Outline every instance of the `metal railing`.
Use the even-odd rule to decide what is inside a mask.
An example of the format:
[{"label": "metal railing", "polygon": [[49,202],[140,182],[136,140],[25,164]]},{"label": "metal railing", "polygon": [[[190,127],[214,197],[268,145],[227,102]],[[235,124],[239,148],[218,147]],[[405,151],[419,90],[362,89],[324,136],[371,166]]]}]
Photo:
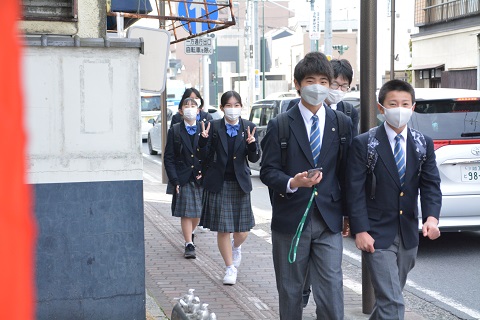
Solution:
[{"label": "metal railing", "polygon": [[421,26],[438,23],[480,14],[480,0],[454,0],[428,5],[437,1],[417,0],[416,5],[415,22],[415,26]]}]

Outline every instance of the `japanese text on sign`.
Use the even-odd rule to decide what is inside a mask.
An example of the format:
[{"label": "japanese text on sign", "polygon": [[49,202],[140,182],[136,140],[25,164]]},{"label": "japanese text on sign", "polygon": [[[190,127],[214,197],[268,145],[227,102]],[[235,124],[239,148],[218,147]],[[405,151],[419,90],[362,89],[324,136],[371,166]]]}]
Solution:
[{"label": "japanese text on sign", "polygon": [[213,51],[212,38],[206,37],[200,37],[196,38],[190,39],[185,40],[185,54],[213,54]]}]

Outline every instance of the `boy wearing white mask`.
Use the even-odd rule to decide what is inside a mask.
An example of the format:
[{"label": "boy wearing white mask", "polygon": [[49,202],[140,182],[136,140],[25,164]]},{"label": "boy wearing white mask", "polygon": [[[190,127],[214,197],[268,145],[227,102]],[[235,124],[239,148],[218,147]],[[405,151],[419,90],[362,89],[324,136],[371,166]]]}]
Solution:
[{"label": "boy wearing white mask", "polygon": [[[359,116],[358,111],[349,102],[342,101],[346,93],[349,89],[353,78],[353,69],[350,63],[345,59],[338,60],[333,58],[330,62],[333,70],[333,79],[330,85],[329,92],[325,100],[326,104],[333,109],[342,112],[351,118],[352,122],[352,137],[355,137],[358,133]],[[303,306],[306,307],[308,303],[311,291],[310,286],[310,278],[307,273],[303,293]],[[349,235],[348,219],[345,219],[344,224],[343,236],[346,237]]]},{"label": "boy wearing white mask", "polygon": [[220,108],[225,114],[224,118],[211,121],[206,125],[202,121],[202,131],[200,137],[198,153],[203,162],[203,172],[204,200],[200,225],[211,230],[217,232],[217,241],[219,250],[225,263],[226,269],[222,284],[233,285],[237,282],[238,269],[241,262],[241,246],[247,238],[248,233],[255,224],[251,203],[250,193],[252,189],[251,174],[248,161],[255,163],[260,159],[260,151],[255,124],[247,120],[241,119],[242,103],[240,95],[234,91],[227,91],[222,95]]},{"label": "boy wearing white mask", "polygon": [[332,109],[340,111],[344,113],[352,119],[353,129],[353,136],[356,136],[358,133],[359,115],[357,110],[348,102],[342,101],[346,93],[350,88],[353,77],[353,68],[347,59],[332,59],[331,62],[334,74],[334,78],[330,86],[329,93],[325,101]]},{"label": "boy wearing white mask", "polygon": [[357,248],[362,251],[362,256],[370,272],[376,300],[370,319],[404,319],[405,307],[402,293],[409,271],[414,267],[419,242],[418,221],[418,194],[420,196],[422,219],[422,235],[433,240],[440,236],[438,222],[442,199],[439,174],[436,164],[434,148],[432,139],[413,129],[408,128],[407,124],[415,107],[415,93],[411,85],[401,80],[392,80],[385,83],[379,92],[377,109],[387,119],[383,124],[355,137],[350,148],[347,170],[347,206],[350,219],[350,226]]},{"label": "boy wearing white mask", "polygon": [[[341,264],[343,247],[342,228],[345,204],[344,183],[345,185],[346,156],[351,139],[351,121],[349,117],[324,106],[324,101],[328,94],[333,77],[332,67],[325,55],[319,52],[310,52],[295,66],[294,79],[295,86],[301,97],[300,101],[284,114],[288,122],[289,137],[285,151],[286,163],[282,164],[282,147],[284,143],[279,136],[280,126],[278,116],[269,121],[266,135],[262,141],[262,150],[263,154],[260,178],[272,191],[272,251],[279,301],[280,320],[301,320],[303,311],[302,294],[306,274],[309,269],[316,309],[317,319],[344,319],[343,281]],[[343,122],[348,129],[342,149],[339,120]]]}]

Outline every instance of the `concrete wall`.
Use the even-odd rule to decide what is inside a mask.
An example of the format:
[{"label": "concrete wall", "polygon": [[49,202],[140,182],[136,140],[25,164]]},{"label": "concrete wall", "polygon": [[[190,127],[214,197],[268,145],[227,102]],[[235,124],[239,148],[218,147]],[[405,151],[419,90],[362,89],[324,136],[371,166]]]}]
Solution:
[{"label": "concrete wall", "polygon": [[27,111],[25,122],[28,129],[28,179],[34,189],[35,213],[39,230],[36,261],[37,305],[37,319],[145,319],[145,303],[142,163],[140,129],[138,68],[139,48],[115,47],[83,47],[63,46],[53,47],[27,46],[25,51],[24,74]]},{"label": "concrete wall", "polygon": [[106,0],[77,0],[78,12],[78,22],[42,21],[22,21],[20,26],[25,34],[45,34],[68,35],[77,35],[83,38],[95,38],[104,37],[106,33]]}]

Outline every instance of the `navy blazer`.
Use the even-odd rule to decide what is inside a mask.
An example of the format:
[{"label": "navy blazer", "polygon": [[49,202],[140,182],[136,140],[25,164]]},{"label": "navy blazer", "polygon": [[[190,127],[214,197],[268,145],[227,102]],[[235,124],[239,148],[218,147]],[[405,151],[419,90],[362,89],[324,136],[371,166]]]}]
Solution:
[{"label": "navy blazer", "polygon": [[[179,123],[183,121],[183,116],[178,112],[172,116],[170,127],[172,127],[174,124]],[[200,121],[206,122],[211,120],[213,119],[210,113],[200,110]]]},{"label": "navy blazer", "polygon": [[[312,188],[299,188],[295,193],[286,193],[288,180],[298,173],[314,168],[314,161],[305,124],[297,104],[287,112],[290,131],[290,136],[287,146],[287,161],[286,166],[282,168],[278,119],[274,118],[269,121],[266,134],[262,141],[263,160],[260,175],[261,181],[274,191],[272,199],[272,219],[271,228],[276,231],[290,234],[294,234],[307,206],[312,193]],[[334,110],[325,107],[326,116],[325,127],[321,129],[323,137],[318,166],[323,168],[323,179],[317,186],[317,194],[315,198],[315,204],[327,225],[332,232],[340,232],[342,228],[342,216],[346,215],[343,192],[345,183],[344,176],[348,150],[351,139],[351,130],[347,137],[347,141],[344,145],[340,168],[337,168],[337,159],[340,148],[340,142],[338,122]],[[344,117],[351,123],[350,118],[340,113]],[[309,214],[306,223],[311,219]]]},{"label": "navy blazer", "polygon": [[376,178],[376,194],[374,199],[370,199],[371,185],[371,175],[367,175],[367,154],[368,132],[359,135],[353,140],[350,151],[347,170],[347,179],[348,205],[350,220],[350,227],[353,234],[366,231],[375,239],[374,248],[385,249],[392,244],[399,229],[400,230],[405,248],[409,249],[419,245],[418,218],[418,195],[420,191],[420,197],[423,223],[429,215],[439,219],[442,199],[439,174],[436,163],[432,138],[425,136],[427,146],[426,159],[422,164],[420,153],[416,151],[416,146],[410,131],[408,130],[406,145],[407,150],[405,183],[402,188],[401,185],[391,146],[386,133],[384,123],[377,128],[376,137],[379,143],[376,147],[378,158],[374,171]]},{"label": "navy blazer", "polygon": [[190,135],[187,132],[183,121],[176,124],[180,129],[181,153],[177,155],[175,150],[179,150],[179,146],[175,146],[174,139],[174,131],[173,127],[168,130],[167,140],[163,158],[164,165],[169,182],[174,186],[178,185],[182,186],[189,182],[191,176],[196,177],[201,171],[201,165],[197,156],[196,155],[196,146],[198,145],[199,135],[201,132],[201,124],[198,120],[196,123],[197,127],[196,135],[195,133],[194,138],[193,147],[190,139]]},{"label": "navy blazer", "polygon": [[[210,121],[209,137],[205,139],[201,137],[197,154],[201,160],[206,162],[203,174],[203,187],[210,192],[217,193],[223,188],[224,176],[228,159],[228,143],[225,122],[225,118],[215,120]],[[235,142],[233,160],[235,175],[238,182],[242,190],[246,193],[251,192],[252,188],[251,177],[251,171],[247,161],[254,163],[260,159],[261,152],[259,147],[257,134],[255,131],[255,147],[247,145],[246,141],[247,135],[247,127],[250,127],[250,132],[255,128],[255,124],[247,120],[243,120],[239,119],[240,128],[236,137]],[[212,146],[212,140],[214,127],[218,128],[216,144]]]}]

